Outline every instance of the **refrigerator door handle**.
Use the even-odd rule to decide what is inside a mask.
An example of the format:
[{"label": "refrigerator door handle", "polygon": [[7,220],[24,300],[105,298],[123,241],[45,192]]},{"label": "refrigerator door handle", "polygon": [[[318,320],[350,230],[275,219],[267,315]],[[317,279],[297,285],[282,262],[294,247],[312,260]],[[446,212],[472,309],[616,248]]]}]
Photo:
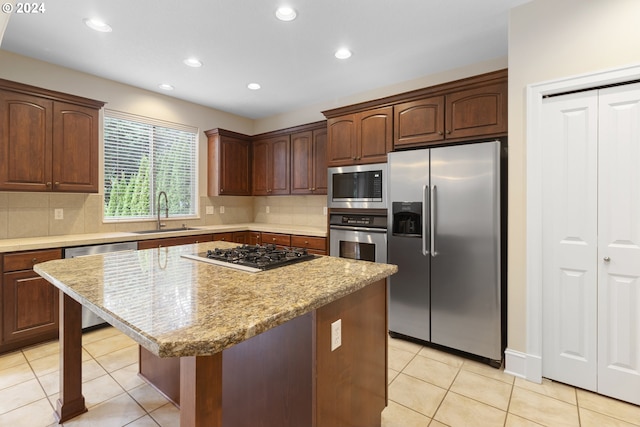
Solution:
[{"label": "refrigerator door handle", "polygon": [[423,208],[422,217],[422,254],[425,256],[429,256],[429,251],[427,248],[428,230],[426,218],[429,211],[428,204],[428,196],[427,198],[428,185],[424,185],[422,189],[422,204]]},{"label": "refrigerator door handle", "polygon": [[435,231],[436,223],[436,201],[437,189],[436,185],[433,185],[431,190],[430,205],[430,239],[431,255],[434,259],[437,255],[436,246],[436,229]]}]

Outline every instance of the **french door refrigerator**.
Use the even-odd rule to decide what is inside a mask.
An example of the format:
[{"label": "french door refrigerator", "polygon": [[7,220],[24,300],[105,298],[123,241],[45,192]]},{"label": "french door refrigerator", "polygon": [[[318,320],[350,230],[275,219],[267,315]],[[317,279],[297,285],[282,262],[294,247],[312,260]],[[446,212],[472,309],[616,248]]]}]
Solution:
[{"label": "french door refrigerator", "polygon": [[495,366],[501,363],[505,342],[502,273],[501,168],[501,141],[490,141],[468,144],[388,153],[389,179],[388,262],[399,266],[398,273],[390,278],[389,328],[391,336],[405,336],[479,356]]}]

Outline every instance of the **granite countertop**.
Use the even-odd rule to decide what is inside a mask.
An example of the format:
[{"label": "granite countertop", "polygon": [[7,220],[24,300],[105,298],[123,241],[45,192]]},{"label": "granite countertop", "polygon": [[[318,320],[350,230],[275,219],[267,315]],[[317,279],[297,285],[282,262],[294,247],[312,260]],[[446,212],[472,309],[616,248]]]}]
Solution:
[{"label": "granite countertop", "polygon": [[154,239],[163,238],[238,231],[256,231],[298,235],[305,235],[319,237],[326,237],[326,230],[316,227],[297,225],[285,225],[265,223],[242,223],[238,224],[200,226],[184,230],[143,233],[130,232],[89,233],[85,234],[63,235],[23,238],[9,239],[0,239],[0,253],[19,251],[44,249],[79,246]]},{"label": "granite countertop", "polygon": [[74,299],[90,309],[157,356],[168,357],[211,355],[258,334],[318,308],[396,272],[398,266],[324,256],[318,256],[312,260],[256,273],[250,273],[183,258],[181,254],[202,252],[215,247],[234,247],[238,244],[223,242],[197,244],[136,251],[129,251],[52,261],[34,265],[34,270]]}]

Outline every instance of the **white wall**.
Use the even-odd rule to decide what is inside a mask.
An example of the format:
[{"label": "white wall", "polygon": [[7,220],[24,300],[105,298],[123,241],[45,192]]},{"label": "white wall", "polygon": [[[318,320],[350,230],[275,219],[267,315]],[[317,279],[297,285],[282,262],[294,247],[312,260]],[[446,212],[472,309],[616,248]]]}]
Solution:
[{"label": "white wall", "polygon": [[526,109],[525,88],[530,84],[640,63],[640,0],[535,0],[511,11],[509,35],[509,232],[508,254],[508,348],[526,353],[526,142]]}]

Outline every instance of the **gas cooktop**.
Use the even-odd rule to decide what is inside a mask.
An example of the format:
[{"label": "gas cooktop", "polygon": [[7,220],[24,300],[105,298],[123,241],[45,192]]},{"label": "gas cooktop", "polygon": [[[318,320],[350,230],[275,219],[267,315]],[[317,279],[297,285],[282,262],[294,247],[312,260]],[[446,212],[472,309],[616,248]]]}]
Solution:
[{"label": "gas cooktop", "polygon": [[237,269],[250,272],[258,272],[313,259],[314,255],[309,253],[303,248],[277,247],[271,243],[266,245],[247,245],[237,246],[236,248],[224,249],[217,248],[204,252],[193,254],[183,254],[182,257],[208,263]]}]

